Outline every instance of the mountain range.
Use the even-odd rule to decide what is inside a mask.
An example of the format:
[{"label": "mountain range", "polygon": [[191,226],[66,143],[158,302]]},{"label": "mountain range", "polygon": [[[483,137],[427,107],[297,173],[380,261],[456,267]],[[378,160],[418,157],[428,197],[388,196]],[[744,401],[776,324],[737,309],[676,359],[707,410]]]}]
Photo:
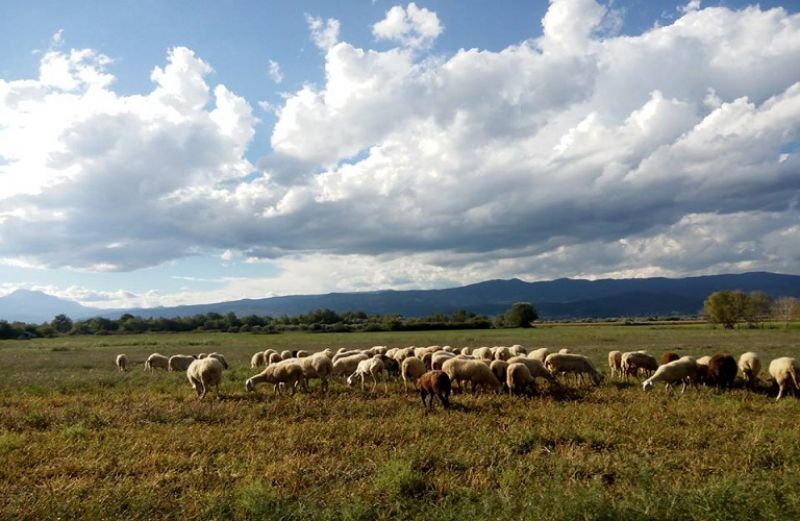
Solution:
[{"label": "mountain range", "polygon": [[0,320],[34,322],[50,321],[55,314],[63,313],[76,320],[96,316],[116,318],[125,313],[147,317],[177,317],[212,312],[222,313],[233,312],[240,316],[252,314],[274,316],[299,314],[322,308],[329,308],[338,312],[363,311],[369,314],[399,314],[409,317],[427,316],[433,313],[450,313],[462,309],[491,316],[502,313],[514,302],[533,302],[543,319],[638,316],[677,316],[698,314],[710,292],[735,288],[746,292],[763,291],[774,297],[783,296],[800,297],[800,276],[762,272],[677,278],[646,278],[589,280],[564,278],[550,281],[526,282],[518,279],[486,281],[461,287],[432,290],[384,291],[285,296],[256,299],[246,299],[208,304],[167,307],[101,310],[34,291],[18,290],[0,299]]}]

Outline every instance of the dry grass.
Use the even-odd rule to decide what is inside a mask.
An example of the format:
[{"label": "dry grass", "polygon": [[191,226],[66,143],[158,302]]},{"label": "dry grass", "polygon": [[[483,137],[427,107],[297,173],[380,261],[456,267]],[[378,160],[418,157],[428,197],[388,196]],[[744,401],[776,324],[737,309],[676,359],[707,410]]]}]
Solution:
[{"label": "dry grass", "polygon": [[[266,387],[249,396],[243,390],[251,353],[262,348],[437,344],[466,345],[522,344],[563,346],[593,356],[603,368],[606,351],[646,348],[657,354],[667,349],[694,354],[756,350],[766,362],[777,355],[800,355],[800,330],[721,331],[698,327],[625,328],[607,327],[523,330],[331,335],[251,335],[201,334],[89,337],[0,344],[0,518],[209,519],[781,519],[800,518],[800,439],[797,428],[800,401],[791,398],[776,404],[768,395],[736,390],[724,394],[707,388],[676,398],[659,389],[646,395],[637,385],[615,382],[552,396],[545,386],[541,395],[528,399],[493,395],[455,396],[453,411],[425,414],[416,395],[402,393],[400,383],[391,384],[389,393],[363,394],[337,383],[326,397],[316,391],[294,397],[273,397]],[[233,367],[225,375],[223,399],[197,403],[183,374],[142,372],[141,363],[149,352],[190,353],[215,350],[225,353]],[[124,376],[116,373],[112,360],[121,351],[140,364]]]}]

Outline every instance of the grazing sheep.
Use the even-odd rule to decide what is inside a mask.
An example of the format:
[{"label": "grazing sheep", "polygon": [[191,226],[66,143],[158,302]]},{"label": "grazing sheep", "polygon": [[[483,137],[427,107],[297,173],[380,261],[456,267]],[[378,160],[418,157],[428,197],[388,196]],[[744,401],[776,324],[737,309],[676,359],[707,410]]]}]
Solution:
[{"label": "grazing sheep", "polygon": [[345,377],[353,372],[357,367],[360,362],[369,358],[365,353],[359,353],[344,357],[343,357],[333,361],[333,372],[332,376],[340,376]]},{"label": "grazing sheep", "polygon": [[197,359],[192,355],[182,355],[180,354],[171,356],[168,361],[168,371],[186,371],[193,361]]},{"label": "grazing sheep", "polygon": [[460,354],[463,355],[471,355],[472,353],[472,348],[470,347],[464,347],[460,350]]},{"label": "grazing sheep", "polygon": [[749,388],[754,389],[758,384],[758,378],[761,368],[761,363],[757,354],[753,352],[746,352],[741,355],[738,362],[738,368],[743,373],[746,383]]},{"label": "grazing sheep", "polygon": [[[436,370],[427,372],[420,376],[416,382],[416,386],[419,392],[423,405],[428,409],[433,410],[433,396],[437,397],[445,409],[449,408],[449,398],[451,391],[451,380],[448,374],[443,371]],[[430,397],[427,404],[425,398]]]},{"label": "grazing sheep", "polygon": [[124,354],[118,354],[115,361],[117,367],[120,372],[126,372],[129,361],[126,355]]},{"label": "grazing sheep", "polygon": [[678,360],[670,362],[659,367],[653,375],[642,383],[643,390],[648,391],[653,388],[655,383],[660,382],[665,382],[666,389],[671,389],[673,384],[680,382],[682,384],[681,394],[685,391],[687,383],[692,383],[696,386],[698,371],[698,366],[695,359],[689,356],[684,356]]},{"label": "grazing sheep", "polygon": [[264,352],[256,352],[251,358],[251,363],[250,367],[255,368],[266,365],[265,355]]},{"label": "grazing sheep", "polygon": [[229,368],[229,366],[225,358],[222,354],[215,352],[212,353],[208,354],[208,358],[213,358],[217,359],[223,366],[225,370]]},{"label": "grazing sheep", "polygon": [[334,364],[340,359],[356,355],[362,355],[369,356],[364,352],[360,350],[348,350],[342,351],[340,350],[332,359]]},{"label": "grazing sheep", "polygon": [[781,399],[787,391],[792,391],[796,395],[798,390],[800,390],[800,367],[796,359],[788,357],[781,357],[771,361],[768,370],[771,376],[775,381],[779,387],[779,392],[777,396],[776,401]]},{"label": "grazing sheep", "polygon": [[297,350],[294,356],[296,358],[302,358],[310,356],[310,352],[309,352],[305,350]]},{"label": "grazing sheep", "polygon": [[622,351],[615,350],[608,353],[608,363],[610,371],[610,375],[612,378],[616,376],[622,376]]},{"label": "grazing sheep", "polygon": [[443,363],[447,360],[456,356],[455,354],[447,352],[438,352],[433,354],[431,361],[431,369],[436,370],[441,370]]},{"label": "grazing sheep", "polygon": [[169,364],[169,359],[165,356],[158,353],[154,353],[149,356],[145,362],[145,370],[151,371],[157,368],[168,370]]},{"label": "grazing sheep", "polygon": [[206,353],[200,353],[197,355],[197,359],[203,359],[208,357],[208,354]]},{"label": "grazing sheep", "polygon": [[731,388],[738,372],[738,366],[735,360],[730,354],[724,353],[719,353],[712,356],[709,363],[708,370],[707,380],[709,384],[714,385],[723,389],[727,389]]},{"label": "grazing sheep", "polygon": [[552,349],[546,348],[540,348],[529,352],[527,356],[532,359],[539,360],[543,365],[547,356],[552,353]]},{"label": "grazing sheep", "polygon": [[220,397],[219,386],[222,380],[223,368],[223,364],[215,358],[210,357],[200,360],[193,360],[186,370],[187,378],[198,395],[198,399],[201,400],[205,397],[210,387],[215,387],[217,396]]},{"label": "grazing sheep", "polygon": [[571,351],[567,348],[563,348],[559,350],[559,354],[569,354],[570,352]]},{"label": "grazing sheep", "polygon": [[384,364],[387,376],[392,377],[399,377],[401,372],[400,363],[396,360],[385,355],[381,354],[375,356],[380,356],[380,357]]},{"label": "grazing sheep", "polygon": [[492,372],[505,389],[506,380],[506,376],[508,364],[505,360],[495,360],[491,362],[489,367]]},{"label": "grazing sheep", "polygon": [[469,360],[454,358],[444,362],[442,370],[447,373],[453,383],[454,380],[460,389],[464,388],[461,382],[467,382],[472,384],[472,390],[473,394],[477,394],[479,387],[494,389],[500,388],[501,384],[486,364],[479,360]]},{"label": "grazing sheep", "polygon": [[248,392],[254,391],[257,385],[263,383],[270,383],[274,385],[274,391],[276,395],[280,393],[280,383],[290,388],[292,396],[294,395],[297,386],[302,385],[304,378],[304,373],[302,367],[296,363],[287,363],[285,364],[277,364],[269,366],[260,373],[248,379],[245,386]]},{"label": "grazing sheep", "polygon": [[681,356],[676,353],[672,352],[666,352],[662,355],[660,365],[664,365],[668,363],[679,359],[680,357]]},{"label": "grazing sheep", "polygon": [[279,353],[275,352],[274,352],[269,355],[269,356],[267,360],[267,366],[270,366],[274,364],[281,363],[282,359]]},{"label": "grazing sheep", "polygon": [[508,365],[506,377],[506,385],[510,394],[524,394],[534,393],[536,389],[534,379],[526,364],[519,362],[515,362]]},{"label": "grazing sheep", "polygon": [[558,385],[558,381],[556,379],[544,366],[540,361],[523,356],[511,357],[507,362],[510,366],[513,363],[520,363],[525,364],[533,378],[543,378],[553,385]]},{"label": "grazing sheep", "polygon": [[[490,361],[493,359],[493,355],[491,351],[491,348],[487,347],[481,347],[474,350],[472,354],[476,359],[481,360],[485,360]],[[451,378],[452,380],[452,375]]]},{"label": "grazing sheep", "polygon": [[[379,355],[360,361],[355,371],[347,379],[347,384],[350,386],[354,385],[356,377],[360,377],[361,385],[361,390],[364,391],[365,382],[365,378],[368,374],[373,380],[373,384],[371,392],[375,392],[377,385],[379,376],[381,376],[385,369],[385,367]],[[388,392],[388,387],[384,378],[384,388],[385,392]]]},{"label": "grazing sheep", "polygon": [[280,354],[280,356],[282,360],[286,360],[294,357],[291,351],[292,350],[283,350]]},{"label": "grazing sheep", "polygon": [[527,354],[527,350],[521,345],[517,344],[513,345],[509,348],[513,356],[523,356]]},{"label": "grazing sheep", "polygon": [[[505,361],[514,356],[509,347],[499,346],[495,348],[493,355],[494,355],[494,360]],[[505,381],[505,379],[502,380]]]},{"label": "grazing sheep", "polygon": [[702,356],[704,357],[697,358],[696,361],[698,368],[698,372],[697,379],[698,383],[707,384],[709,365],[712,356]]},{"label": "grazing sheep", "polygon": [[326,393],[328,389],[328,380],[332,374],[333,370],[333,364],[330,359],[324,353],[317,353],[307,357],[286,359],[275,365],[283,365],[293,363],[300,366],[303,371],[303,379],[301,383],[306,391],[308,391],[308,380],[317,379],[321,379],[321,390]]},{"label": "grazing sheep", "polygon": [[652,356],[645,352],[639,351],[634,352],[627,352],[622,355],[621,364],[623,374],[626,378],[630,376],[637,377],[640,372],[642,372],[649,377],[656,371],[659,365],[657,360]]},{"label": "grazing sheep", "polygon": [[425,374],[426,370],[424,363],[418,358],[413,356],[404,359],[402,363],[401,372],[404,383],[404,390],[408,388],[409,381],[416,387],[418,378]]},{"label": "grazing sheep", "polygon": [[589,374],[595,385],[599,385],[604,379],[603,375],[596,369],[591,361],[586,356],[577,354],[565,353],[551,353],[545,360],[544,366],[549,372],[555,376],[559,374],[567,374],[571,373],[580,377],[584,374]]}]

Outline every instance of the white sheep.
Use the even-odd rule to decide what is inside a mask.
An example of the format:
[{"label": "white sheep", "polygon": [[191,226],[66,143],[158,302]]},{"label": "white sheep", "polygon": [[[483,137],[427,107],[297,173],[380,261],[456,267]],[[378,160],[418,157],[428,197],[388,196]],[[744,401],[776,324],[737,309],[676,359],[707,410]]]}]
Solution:
[{"label": "white sheep", "polygon": [[331,376],[333,372],[333,364],[330,359],[323,353],[317,353],[307,357],[289,359],[278,364],[294,363],[300,366],[303,370],[304,379],[301,383],[306,391],[308,391],[307,382],[311,379],[320,379],[321,383],[321,390],[326,393],[328,389],[328,380]]},{"label": "white sheep", "polygon": [[563,348],[558,351],[559,354],[569,354],[570,352],[571,351],[567,348]]},{"label": "white sheep", "polygon": [[507,360],[513,356],[514,356],[509,347],[503,346],[498,346],[493,348],[493,352],[494,360],[499,360],[503,361]]},{"label": "white sheep", "polygon": [[442,352],[433,353],[431,361],[431,370],[440,370],[444,362],[449,359],[458,356],[453,353],[442,351]]},{"label": "white sheep", "polygon": [[547,356],[552,353],[551,349],[545,347],[543,348],[539,348],[528,353],[528,358],[539,360],[543,365]]},{"label": "white sheep", "polygon": [[341,376],[345,377],[353,372],[357,367],[360,362],[369,358],[369,356],[363,353],[359,353],[344,357],[343,357],[333,361],[333,371],[332,376]]},{"label": "white sheep", "polygon": [[158,353],[154,353],[149,356],[145,362],[145,370],[150,371],[157,368],[168,370],[168,361],[169,359],[165,356]]},{"label": "white sheep", "polygon": [[493,359],[493,355],[490,347],[485,347],[480,347],[473,350],[472,354],[476,359],[481,360],[491,361]]},{"label": "white sheep", "polygon": [[414,388],[417,389],[417,379],[426,372],[426,368],[423,362],[419,358],[411,356],[404,359],[401,365],[401,375],[404,382],[404,390],[408,390],[408,381],[412,382]]},{"label": "white sheep", "polygon": [[460,354],[463,355],[471,355],[472,353],[472,347],[464,347],[460,350]]},{"label": "white sheep", "polygon": [[781,357],[771,361],[768,369],[771,376],[775,381],[779,387],[779,392],[777,396],[776,401],[781,399],[787,391],[791,390],[796,394],[800,387],[800,379],[797,374],[800,373],[800,368],[795,358],[785,357]]},{"label": "white sheep", "polygon": [[567,353],[550,353],[545,360],[544,366],[549,372],[555,376],[561,374],[573,374],[582,378],[582,374],[589,374],[596,386],[603,381],[604,377],[595,367],[589,358],[583,355]]},{"label": "white sheep", "polygon": [[251,358],[251,362],[250,367],[255,368],[266,365],[265,352],[256,352]]},{"label": "white sheep", "polygon": [[[374,392],[377,386],[378,377],[383,375],[385,367],[379,355],[360,361],[357,366],[355,371],[347,378],[347,384],[350,386],[354,385],[356,377],[360,377],[362,391],[364,390],[365,378],[368,374],[373,380],[373,384],[371,392]],[[384,378],[384,388],[385,392],[388,392],[388,387]]]},{"label": "white sheep", "polygon": [[217,359],[223,366],[225,370],[229,368],[229,366],[225,358],[222,354],[215,352],[212,353],[208,354],[208,358],[213,358]]},{"label": "white sheep", "polygon": [[117,367],[120,372],[126,372],[129,361],[127,356],[124,354],[118,354],[115,361]]},{"label": "white sheep", "polygon": [[527,354],[527,351],[522,345],[516,344],[514,345],[513,345],[509,348],[513,356],[523,356]]},{"label": "white sheep", "polygon": [[191,355],[182,355],[180,354],[171,356],[168,361],[168,370],[172,372],[173,371],[186,371],[191,363],[196,360],[195,356]]},{"label": "white sheep", "polygon": [[297,358],[304,358],[310,356],[311,353],[309,351],[303,350],[297,350],[294,357]]},{"label": "white sheep", "polygon": [[630,376],[636,377],[642,371],[647,377],[651,376],[657,369],[659,365],[655,357],[643,351],[637,351],[635,352],[627,352],[622,355],[621,362],[622,372],[626,379]]},{"label": "white sheep", "polygon": [[680,382],[682,385],[681,394],[685,391],[687,383],[692,383],[696,386],[698,371],[698,365],[695,359],[690,356],[684,356],[679,359],[660,366],[650,378],[646,379],[642,384],[643,391],[648,391],[653,388],[655,383],[660,382],[665,382],[666,389],[671,389],[673,384]]},{"label": "white sheep", "polygon": [[[518,394],[535,391],[535,381],[526,364],[519,362],[515,362],[508,365],[506,373],[506,385],[510,394]],[[534,362],[539,362],[534,360]]]},{"label": "white sheep", "polygon": [[215,358],[208,357],[200,360],[194,360],[189,366],[186,372],[188,380],[197,393],[200,400],[204,398],[210,387],[215,387],[217,396],[220,397],[219,386],[222,380],[223,366],[221,362]]},{"label": "white sheep", "polygon": [[610,370],[610,376],[612,377],[616,376],[618,377],[623,374],[622,369],[622,351],[615,350],[608,353],[608,362]]},{"label": "white sheep", "polygon": [[442,370],[447,373],[451,380],[457,384],[460,390],[465,388],[462,382],[472,383],[472,393],[477,395],[478,387],[496,389],[503,386],[490,369],[487,364],[480,360],[472,360],[457,358],[453,358],[444,362]]},{"label": "white sheep", "polygon": [[514,363],[520,363],[525,364],[533,378],[545,378],[550,384],[558,385],[556,378],[544,367],[543,363],[538,360],[526,357],[527,356],[518,356],[510,358],[507,362],[510,365]]},{"label": "white sheep", "polygon": [[495,360],[491,362],[489,367],[492,372],[501,384],[504,386],[506,382],[506,379],[508,364],[505,360]]},{"label": "white sheep", "polygon": [[257,385],[263,383],[270,383],[274,385],[274,390],[275,394],[280,394],[280,383],[289,387],[293,396],[298,385],[302,385],[304,378],[304,372],[301,366],[296,363],[279,364],[269,366],[260,373],[246,380],[245,387],[247,392],[254,391]]},{"label": "white sheep", "polygon": [[754,388],[758,382],[758,378],[761,368],[761,363],[757,354],[753,352],[746,352],[741,355],[738,361],[739,370],[743,373],[745,379],[749,387]]},{"label": "white sheep", "polygon": [[283,360],[278,352],[273,352],[268,356],[267,361],[267,366],[268,366],[279,363]]}]

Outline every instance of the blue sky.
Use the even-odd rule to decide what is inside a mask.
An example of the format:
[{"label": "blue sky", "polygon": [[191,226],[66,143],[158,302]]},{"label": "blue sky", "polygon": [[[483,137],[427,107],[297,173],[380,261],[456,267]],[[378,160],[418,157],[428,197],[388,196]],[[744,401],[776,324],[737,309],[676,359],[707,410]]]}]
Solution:
[{"label": "blue sky", "polygon": [[704,2],[560,0],[549,2],[187,2],[4,2],[0,7],[0,202],[0,295],[21,287],[40,289],[94,306],[165,305],[312,292],[445,287],[496,278],[667,276],[760,270],[800,273],[798,202],[798,108],[800,72],[800,5],[790,1]]}]

